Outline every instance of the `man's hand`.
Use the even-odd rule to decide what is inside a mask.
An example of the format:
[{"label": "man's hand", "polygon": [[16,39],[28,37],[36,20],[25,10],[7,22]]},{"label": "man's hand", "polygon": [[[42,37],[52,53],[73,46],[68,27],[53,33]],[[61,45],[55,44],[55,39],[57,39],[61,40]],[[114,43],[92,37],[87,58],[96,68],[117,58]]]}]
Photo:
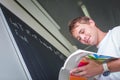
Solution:
[{"label": "man's hand", "polygon": [[88,64],[83,66],[72,69],[70,72],[71,75],[84,77],[89,78],[95,76],[99,74],[102,74],[103,73],[103,69],[102,64],[99,63],[94,60],[92,60],[88,59]]}]

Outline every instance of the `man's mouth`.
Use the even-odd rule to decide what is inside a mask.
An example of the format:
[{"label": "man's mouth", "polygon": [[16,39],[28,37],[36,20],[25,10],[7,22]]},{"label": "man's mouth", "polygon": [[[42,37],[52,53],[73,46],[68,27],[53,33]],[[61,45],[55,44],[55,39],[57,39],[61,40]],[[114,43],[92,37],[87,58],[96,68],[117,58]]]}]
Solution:
[{"label": "man's mouth", "polygon": [[85,41],[88,43],[90,42],[90,37]]}]

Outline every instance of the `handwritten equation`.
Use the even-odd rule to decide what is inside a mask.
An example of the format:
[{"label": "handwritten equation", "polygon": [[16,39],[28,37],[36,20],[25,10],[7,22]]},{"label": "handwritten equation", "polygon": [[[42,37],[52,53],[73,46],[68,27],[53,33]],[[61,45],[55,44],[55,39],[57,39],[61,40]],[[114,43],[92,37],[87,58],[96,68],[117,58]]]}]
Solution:
[{"label": "handwritten equation", "polygon": [[[61,53],[57,50],[56,50],[50,45],[45,42],[45,40],[41,39],[37,33],[34,33],[29,30],[30,29],[23,28],[25,27],[21,24],[12,20],[10,17],[9,20],[10,22],[14,28],[15,33],[20,39],[24,41],[28,44],[30,44],[29,39],[26,37],[28,36],[29,36],[33,39],[40,42],[39,43],[38,46],[39,44],[44,46],[45,47],[47,48],[45,49],[49,49],[51,51],[61,59],[65,61],[66,57]],[[27,35],[27,36],[26,36],[26,35]]]}]

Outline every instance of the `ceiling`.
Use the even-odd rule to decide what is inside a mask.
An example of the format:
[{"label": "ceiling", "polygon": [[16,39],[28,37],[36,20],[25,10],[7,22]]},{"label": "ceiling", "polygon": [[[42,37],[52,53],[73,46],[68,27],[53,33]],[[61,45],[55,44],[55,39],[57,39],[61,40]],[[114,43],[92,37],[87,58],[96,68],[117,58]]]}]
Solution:
[{"label": "ceiling", "polygon": [[95,46],[89,46],[83,45],[76,40],[70,35],[68,27],[68,22],[72,19],[78,16],[82,16],[85,15],[81,7],[78,3],[82,1],[82,2],[86,7],[89,14],[96,22],[98,26],[102,26],[98,28],[102,29],[103,31],[107,31],[107,30],[112,28],[116,25],[119,25],[120,23],[120,7],[119,9],[120,5],[120,0],[38,0],[38,3],[43,6],[43,7],[48,13],[57,23],[60,27],[60,31],[71,43],[72,44],[76,46],[81,49],[84,49],[92,51],[97,51],[97,47],[96,49]]}]

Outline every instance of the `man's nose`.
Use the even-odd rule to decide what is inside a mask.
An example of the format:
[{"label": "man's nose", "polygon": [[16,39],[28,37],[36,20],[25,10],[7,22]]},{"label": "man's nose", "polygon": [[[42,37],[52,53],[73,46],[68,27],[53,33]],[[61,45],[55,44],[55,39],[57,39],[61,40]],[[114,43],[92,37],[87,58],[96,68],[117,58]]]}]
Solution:
[{"label": "man's nose", "polygon": [[87,37],[83,34],[80,35],[81,40],[85,40],[86,38]]}]

